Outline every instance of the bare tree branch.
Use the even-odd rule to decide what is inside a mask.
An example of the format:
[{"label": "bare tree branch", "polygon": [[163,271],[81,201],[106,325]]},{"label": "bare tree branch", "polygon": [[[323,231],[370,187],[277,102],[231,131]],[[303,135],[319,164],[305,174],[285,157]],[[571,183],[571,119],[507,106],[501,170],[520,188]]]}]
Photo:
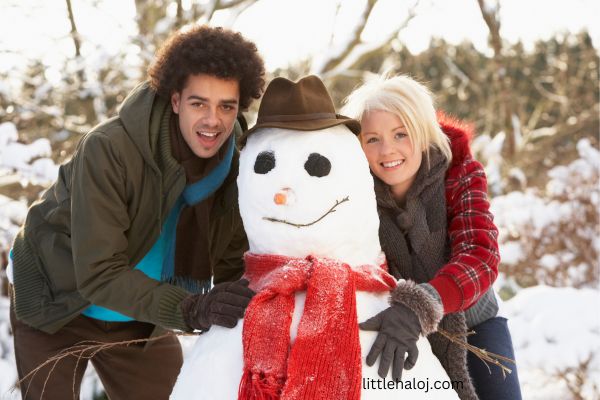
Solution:
[{"label": "bare tree branch", "polygon": [[215,12],[219,9],[220,9],[220,0],[214,0],[210,2],[206,9],[205,15],[207,24],[211,20]]},{"label": "bare tree branch", "polygon": [[203,16],[196,19],[203,18],[208,23],[213,17],[215,13],[220,10],[231,10],[230,21],[229,25],[232,25],[236,18],[245,10],[252,5],[256,3],[257,0],[232,0],[228,1],[218,0],[213,0],[205,7],[204,11]]},{"label": "bare tree branch", "polygon": [[326,72],[332,70],[343,61],[358,44],[361,43],[361,37],[371,13],[378,0],[368,0],[359,19],[360,23],[356,24],[354,30],[350,35],[351,37],[346,44],[339,52],[331,57],[317,72]]},{"label": "bare tree branch", "polygon": [[223,25],[230,27],[235,23],[240,14],[253,5],[258,1],[256,0],[243,0],[241,1],[234,1],[230,2],[231,6],[221,6],[220,10],[226,9],[230,12],[228,17],[228,21]]},{"label": "bare tree branch", "polygon": [[222,1],[217,2],[221,5],[216,9],[222,9],[231,8],[236,6],[248,0],[231,0],[230,1],[220,2]]},{"label": "bare tree branch", "polygon": [[[409,23],[416,15],[416,8],[419,2],[417,1],[409,8],[407,16],[398,26],[395,30],[390,33],[386,38],[378,43],[372,43],[368,44],[359,42],[354,44],[352,48],[346,50],[342,58],[339,59],[334,67],[330,69],[324,68],[320,73],[323,78],[331,80],[340,75],[344,75],[344,71],[356,69],[360,65],[366,60],[388,49],[392,40],[398,36],[401,31],[407,27]],[[357,30],[363,31],[369,19],[363,21],[363,26],[357,26]],[[326,65],[332,64],[331,60]]]},{"label": "bare tree branch", "polygon": [[80,50],[81,44],[79,34],[75,22],[71,2],[70,0],[66,0],[67,7],[69,20],[70,21],[71,29],[70,34],[73,40],[75,48],[75,53],[78,58],[81,55]]},{"label": "bare tree branch", "polygon": [[183,13],[182,0],[176,0],[177,7],[176,16],[176,28],[179,28],[183,26],[184,24],[183,17]]},{"label": "bare tree branch", "polygon": [[499,4],[497,4],[493,7],[488,7],[485,0],[477,0],[482,16],[490,32],[490,44],[494,52],[494,61],[496,72],[494,75],[494,83],[498,88],[500,95],[500,102],[503,121],[503,126],[507,134],[506,147],[506,154],[511,161],[516,154],[517,148],[513,118],[516,114],[511,93],[510,83],[506,73],[506,68],[505,61],[502,54],[502,39],[500,35]]},{"label": "bare tree branch", "polygon": [[568,98],[566,96],[553,93],[543,87],[542,83],[539,79],[535,79],[533,82],[534,86],[538,91],[540,94],[552,101],[555,102],[565,105],[569,102]]},{"label": "bare tree branch", "polygon": [[501,37],[499,32],[500,28],[500,21],[498,20],[497,13],[498,9],[496,7],[492,10],[486,7],[486,0],[477,0],[479,6],[484,20],[489,29],[490,35],[491,44],[494,51],[495,55],[500,55],[502,48],[502,42]]},{"label": "bare tree branch", "polygon": [[337,0],[333,26],[330,36],[329,43],[330,46],[333,45],[335,33],[335,30],[339,16],[340,10],[341,10],[342,2],[341,0]]}]

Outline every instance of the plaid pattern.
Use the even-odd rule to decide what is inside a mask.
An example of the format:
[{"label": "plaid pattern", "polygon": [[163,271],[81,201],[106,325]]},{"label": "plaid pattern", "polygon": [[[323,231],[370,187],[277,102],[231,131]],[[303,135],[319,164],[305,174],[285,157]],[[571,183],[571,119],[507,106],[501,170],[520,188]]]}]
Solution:
[{"label": "plaid pattern", "polygon": [[468,143],[470,135],[468,128],[454,123],[442,120],[441,127],[450,138],[453,155],[452,163],[447,172],[445,185],[448,222],[448,234],[451,248],[450,261],[441,268],[429,283],[437,290],[443,303],[445,313],[466,310],[481,298],[491,286],[497,276],[500,259],[497,240],[498,231],[493,222],[493,217],[489,210],[489,202],[487,196],[487,179],[482,165],[471,157]]}]

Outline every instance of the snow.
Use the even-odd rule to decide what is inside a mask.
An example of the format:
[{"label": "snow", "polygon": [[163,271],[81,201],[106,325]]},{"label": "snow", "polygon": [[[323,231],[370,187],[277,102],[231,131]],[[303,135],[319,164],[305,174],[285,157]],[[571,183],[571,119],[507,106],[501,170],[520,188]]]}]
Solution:
[{"label": "snow", "polygon": [[12,337],[10,332],[9,313],[9,300],[4,297],[0,297],[0,398],[5,399],[17,399],[21,397],[16,393],[10,394],[9,391],[17,379],[17,374],[14,362],[14,352],[12,342]]},{"label": "snow", "polygon": [[484,0],[483,3],[483,9],[486,14],[493,15],[497,13],[499,9],[499,3],[498,1]]},{"label": "snow", "polygon": [[541,265],[546,269],[550,270],[554,270],[560,263],[560,260],[553,254],[545,254],[540,260],[540,265]]},{"label": "snow", "polygon": [[[548,185],[548,193],[557,196],[564,195],[573,196],[572,189],[586,190],[582,187],[578,188],[569,184],[574,177],[578,177],[582,180],[587,181],[597,178],[600,168],[600,152],[592,146],[589,139],[581,139],[577,144],[577,148],[580,158],[576,160],[567,166],[559,166],[550,170],[548,174],[551,179]],[[598,197],[594,197],[595,206],[598,206]]]},{"label": "snow", "polygon": [[[262,254],[282,254],[295,257],[303,257],[312,254],[344,261],[351,265],[372,264],[376,262],[381,251],[377,234],[379,222],[373,188],[373,181],[368,165],[357,138],[343,125],[315,132],[306,132],[269,128],[262,129],[250,136],[240,158],[240,173],[238,179],[240,211],[252,252]],[[331,172],[322,177],[311,177],[303,167],[311,153],[319,153],[331,162]],[[274,152],[276,166],[266,174],[254,173],[254,165],[258,154],[266,151]],[[337,203],[348,197],[348,201],[340,204],[316,224],[300,228],[281,223],[275,223],[262,219],[268,217],[300,224],[311,223],[327,213]],[[296,199],[294,204],[278,205],[273,200],[275,195],[285,189],[288,197],[292,196]],[[342,232],[352,232],[350,236],[340,234]]]},{"label": "snow", "polygon": [[598,306],[600,305],[600,291],[592,289],[556,288],[545,286],[538,286],[522,290],[512,299],[504,304],[504,312],[508,317],[522,386],[527,399],[565,399],[572,398],[568,393],[565,382],[555,377],[570,368],[577,368],[580,363],[591,357],[586,383],[584,387],[585,398],[593,399],[592,385],[600,385],[600,314]]},{"label": "snow", "polygon": [[515,266],[526,262],[535,273],[536,282],[551,284],[555,286],[598,286],[598,282],[590,282],[590,277],[597,276],[597,255],[600,251],[600,240],[597,221],[600,204],[600,188],[598,184],[600,172],[600,152],[585,138],[576,143],[580,157],[567,165],[554,167],[548,171],[549,180],[545,190],[527,189],[523,191],[515,191],[492,199],[490,208],[499,230],[500,253],[504,265]]},{"label": "snow", "polygon": [[543,198],[536,195],[533,191],[523,192],[515,191],[493,199],[490,209],[496,220],[501,221],[499,225],[500,235],[504,237],[513,236],[517,236],[523,226],[527,224],[532,226],[534,229],[533,233],[536,237],[540,235],[547,225],[560,219],[563,212],[558,203],[546,203]]},{"label": "snow", "polygon": [[[381,254],[378,231],[379,226],[373,182],[366,158],[355,135],[342,125],[317,131],[298,131],[274,128],[261,129],[250,136],[240,156],[240,172],[238,178],[240,212],[250,245],[250,251],[259,254],[275,254],[303,258],[309,255],[315,255],[344,262],[357,267],[362,264],[379,265]],[[214,326],[199,337],[190,355],[186,356],[171,398],[185,400],[215,398],[235,398],[243,371],[242,320],[233,330]],[[450,381],[425,338],[418,340],[419,361],[413,369],[403,372],[403,381],[417,380]],[[396,399],[400,396],[409,399],[458,399],[454,390],[374,390],[362,389],[361,399]],[[356,301],[358,321],[362,322],[389,307],[388,294],[357,292]],[[377,332],[360,330],[359,335],[362,359],[362,378],[377,380],[378,361],[371,367],[367,366],[365,360],[377,336]],[[321,177],[310,176],[304,167],[309,155],[316,152],[330,160],[331,168],[329,174]],[[290,331],[291,338],[295,338],[299,328],[301,332],[311,331],[312,327],[302,324],[305,292],[295,292],[295,305]],[[257,173],[254,168],[257,156],[264,152],[271,152],[275,157],[275,166],[266,173]],[[299,227],[267,220],[263,216],[288,221],[298,224],[319,221],[308,226]],[[334,212],[326,213],[333,205],[346,197],[350,200],[339,204]],[[287,201],[278,204],[274,201],[276,194],[284,195]],[[290,263],[277,272],[284,275]]]},{"label": "snow", "polygon": [[7,122],[0,125],[0,176],[10,174],[17,171],[21,177],[23,184],[29,183],[47,186],[53,182],[57,177],[59,165],[54,164],[51,158],[52,151],[50,141],[44,138],[40,138],[29,144],[19,143],[17,129],[13,123]]},{"label": "snow", "polygon": [[501,250],[502,262],[506,264],[513,265],[517,263],[521,260],[523,256],[523,252],[522,245],[517,242],[508,242],[503,245]]},{"label": "snow", "polygon": [[519,168],[514,167],[509,170],[508,175],[512,178],[518,181],[521,186],[521,187],[525,187],[527,183],[527,181],[525,173]]},{"label": "snow", "polygon": [[515,114],[511,114],[511,123],[512,125],[515,142],[516,149],[519,150],[522,148],[523,144],[523,137],[521,123],[519,117]]},{"label": "snow", "polygon": [[471,145],[472,152],[477,155],[477,159],[484,163],[485,167],[485,171],[487,178],[489,192],[494,195],[498,195],[502,193],[503,184],[501,170],[503,164],[503,160],[501,152],[506,136],[505,132],[500,132],[492,138],[488,135],[480,135],[475,138]]},{"label": "snow", "polygon": [[15,125],[9,122],[5,122],[0,124],[0,149],[4,149],[10,142],[15,142],[18,138],[18,132]]},{"label": "snow", "polygon": [[0,249],[4,249],[8,248],[18,230],[20,225],[24,222],[27,211],[27,205],[25,202],[13,200],[0,194]]}]

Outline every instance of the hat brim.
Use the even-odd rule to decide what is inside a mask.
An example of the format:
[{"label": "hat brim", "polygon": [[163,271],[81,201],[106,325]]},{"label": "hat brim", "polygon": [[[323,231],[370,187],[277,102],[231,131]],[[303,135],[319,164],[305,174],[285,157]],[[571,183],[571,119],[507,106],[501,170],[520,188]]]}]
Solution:
[{"label": "hat brim", "polygon": [[359,122],[350,118],[342,116],[338,116],[338,118],[334,119],[302,120],[304,121],[276,121],[257,124],[242,134],[239,139],[240,146],[243,147],[245,144],[249,135],[258,130],[264,128],[278,128],[305,131],[313,131],[320,130],[343,124],[345,125],[356,135],[360,134],[361,127]]}]

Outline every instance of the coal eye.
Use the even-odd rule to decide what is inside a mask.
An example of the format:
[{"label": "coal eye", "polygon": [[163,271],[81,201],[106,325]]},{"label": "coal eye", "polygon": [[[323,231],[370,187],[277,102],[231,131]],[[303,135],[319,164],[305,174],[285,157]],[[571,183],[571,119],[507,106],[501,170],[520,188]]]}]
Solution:
[{"label": "coal eye", "polygon": [[308,158],[304,166],[305,170],[307,171],[310,176],[320,177],[327,176],[331,169],[331,164],[329,160],[325,157],[317,153],[311,153]]},{"label": "coal eye", "polygon": [[275,157],[274,152],[270,151],[264,151],[259,153],[255,161],[254,168],[255,173],[262,174],[266,174],[270,171],[275,167]]}]

